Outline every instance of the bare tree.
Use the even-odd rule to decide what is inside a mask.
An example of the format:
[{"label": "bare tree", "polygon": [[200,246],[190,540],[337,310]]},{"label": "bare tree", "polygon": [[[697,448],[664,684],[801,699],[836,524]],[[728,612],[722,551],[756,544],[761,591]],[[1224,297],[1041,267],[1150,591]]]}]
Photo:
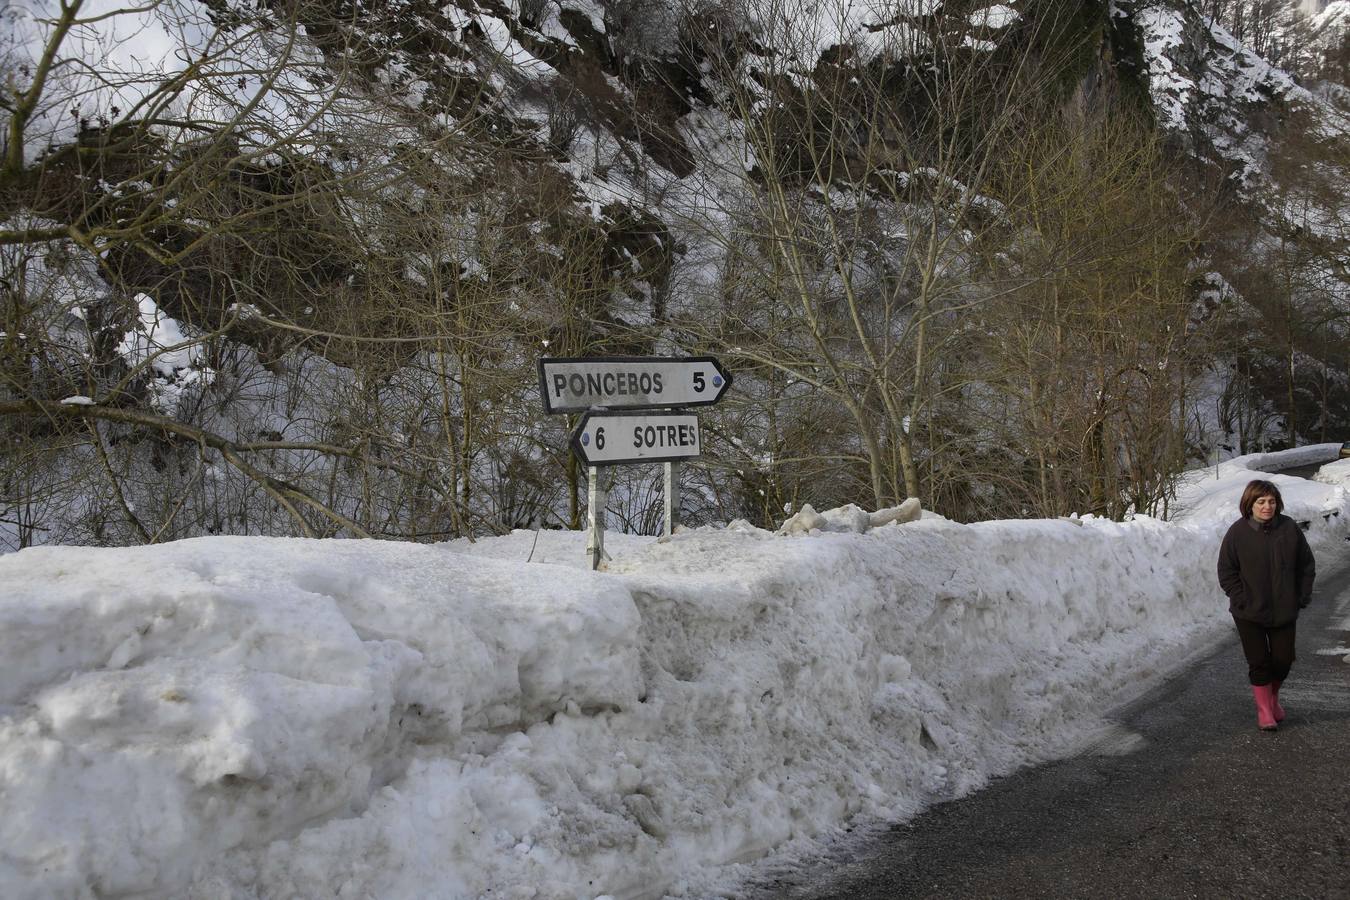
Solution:
[{"label": "bare tree", "polygon": [[[315,9],[302,3],[266,9],[162,0],[142,6],[92,8],[82,0],[64,0],[50,19],[28,19],[8,55],[16,74],[4,99],[5,141],[0,168],[0,281],[5,285],[0,410],[17,433],[39,435],[45,451],[93,455],[136,540],[174,537],[189,497],[223,464],[271,499],[303,533],[370,533],[312,484],[321,459],[361,459],[387,474],[401,467],[393,460],[371,458],[369,440],[329,442],[315,429],[301,439],[258,439],[213,401],[251,390],[241,377],[276,376],[266,402],[296,406],[294,394],[332,389],[332,381],[293,386],[289,402],[278,391],[289,376],[281,357],[297,347],[344,364],[373,358],[363,350],[378,345],[386,362],[426,337],[401,330],[399,293],[371,289],[403,278],[398,254],[372,244],[368,226],[396,193],[416,190],[415,170],[437,153],[453,159],[473,110],[429,140],[416,127],[415,110],[365,77],[349,59],[359,44],[335,31],[316,41]],[[134,478],[155,480],[168,499],[156,522],[129,497]],[[129,54],[128,34],[145,46],[166,45],[166,62]],[[134,477],[127,453],[148,445],[148,469]],[[364,386],[381,372],[362,365]],[[251,350],[241,372],[238,341]],[[176,466],[186,453],[197,455],[197,465]],[[366,507],[360,515],[369,527],[378,521]]]},{"label": "bare tree", "polygon": [[[704,34],[732,119],[705,128],[705,164],[718,175],[707,194],[719,228],[703,237],[721,249],[723,278],[716,309],[717,334],[691,326],[690,334],[726,349],[740,365],[771,369],[840,405],[851,421],[856,457],[866,465],[867,503],[881,505],[923,493],[919,447],[943,385],[940,377],[963,313],[984,294],[973,269],[979,245],[1001,226],[999,207],[985,196],[1006,143],[1037,116],[1038,95],[1058,77],[1059,54],[1049,36],[1071,19],[989,21],[898,2],[889,16],[843,1],[804,17],[785,2],[751,4],[757,44]],[[724,148],[733,140],[744,140],[745,159],[729,160]]]},{"label": "bare tree", "polygon": [[1187,457],[1188,394],[1208,345],[1202,342],[1190,287],[1189,263],[1196,232],[1168,186],[1169,171],[1148,131],[1122,116],[1044,126],[1010,155],[1008,178],[1017,185],[1018,201],[1007,206],[1017,234],[1012,247],[991,259],[998,281],[1012,287],[980,310],[981,351],[973,357],[993,400],[983,429],[992,445],[984,466],[973,470],[997,483],[1014,508],[995,511],[1053,516],[1078,511],[1118,517],[1130,509],[1158,513]]}]

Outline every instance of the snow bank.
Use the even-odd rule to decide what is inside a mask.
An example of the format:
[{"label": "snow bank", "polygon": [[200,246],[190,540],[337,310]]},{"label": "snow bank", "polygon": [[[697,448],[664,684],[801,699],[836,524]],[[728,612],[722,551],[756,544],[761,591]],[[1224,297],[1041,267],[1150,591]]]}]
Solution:
[{"label": "snow bank", "polygon": [[1322,466],[1313,477],[1314,481],[1335,486],[1350,484],[1350,458],[1345,459],[1339,459]]},{"label": "snow bank", "polygon": [[1202,521],[1231,519],[1237,516],[1237,500],[1248,481],[1257,478],[1272,481],[1280,490],[1287,515],[1304,522],[1337,513],[1350,501],[1344,491],[1328,490],[1326,481],[1316,482],[1293,476],[1272,474],[1274,470],[1307,466],[1337,460],[1340,443],[1324,443],[1275,452],[1247,454],[1207,467],[1189,472],[1183,477],[1179,490],[1178,509],[1171,517],[1174,522]]},{"label": "snow bank", "polygon": [[[937,518],[852,532],[779,536],[743,524],[684,532],[665,542],[631,538],[607,542],[616,558],[609,573],[584,571],[581,534],[519,532],[500,540],[435,546],[219,537],[137,549],[34,548],[0,559],[0,896],[11,898],[133,893],[165,897],[618,897],[707,896],[773,848],[801,845],[858,813],[898,819],[1026,763],[1070,752],[1100,726],[1099,713],[1123,689],[1168,670],[1226,617],[1212,571],[1215,550],[1250,470],[1231,462],[1218,479],[1185,485],[1183,523],[1081,519],[960,525]],[[1285,496],[1312,516],[1315,548],[1344,534],[1345,488],[1308,482]]]},{"label": "snow bank", "polygon": [[[640,681],[635,608],[622,584],[583,572],[561,579],[548,567],[522,568],[414,545],[211,537],[133,550],[38,548],[0,558],[0,711],[0,895],[10,898],[145,892],[180,897],[200,867],[231,848],[265,848],[272,840],[307,836],[315,823],[359,816],[430,747],[439,763],[473,755],[476,739],[520,731],[558,710],[632,707]],[[487,792],[480,808],[446,792],[442,800],[469,852],[492,853],[469,838],[474,808],[491,823],[511,795]],[[317,882],[300,890],[302,896],[334,896]],[[452,847],[437,850],[454,873]]]}]

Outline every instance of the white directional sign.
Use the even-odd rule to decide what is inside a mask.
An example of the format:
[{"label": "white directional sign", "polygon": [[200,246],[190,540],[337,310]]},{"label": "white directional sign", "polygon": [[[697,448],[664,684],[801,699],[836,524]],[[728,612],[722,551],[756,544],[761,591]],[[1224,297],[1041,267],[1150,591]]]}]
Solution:
[{"label": "white directional sign", "polygon": [[539,363],[541,395],[546,413],[580,412],[595,407],[637,409],[710,405],[719,401],[731,383],[731,377],[713,357],[592,357],[588,358],[542,358]]},{"label": "white directional sign", "polygon": [[699,457],[701,447],[701,438],[697,416],[691,413],[635,413],[587,412],[570,438],[573,450],[586,466],[601,466],[625,463],[678,461]]}]

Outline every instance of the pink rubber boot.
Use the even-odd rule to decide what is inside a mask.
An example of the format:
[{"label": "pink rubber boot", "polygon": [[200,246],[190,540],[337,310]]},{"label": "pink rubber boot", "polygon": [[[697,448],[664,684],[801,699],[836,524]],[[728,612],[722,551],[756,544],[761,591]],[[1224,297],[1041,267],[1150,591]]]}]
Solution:
[{"label": "pink rubber boot", "polygon": [[1273,731],[1278,730],[1273,708],[1274,704],[1272,687],[1269,683],[1265,685],[1252,685],[1252,691],[1257,711],[1259,728],[1264,731]]},{"label": "pink rubber boot", "polygon": [[1285,711],[1279,702],[1279,690],[1283,681],[1273,681],[1270,686],[1271,687],[1272,709],[1274,721],[1279,724],[1286,718]]}]

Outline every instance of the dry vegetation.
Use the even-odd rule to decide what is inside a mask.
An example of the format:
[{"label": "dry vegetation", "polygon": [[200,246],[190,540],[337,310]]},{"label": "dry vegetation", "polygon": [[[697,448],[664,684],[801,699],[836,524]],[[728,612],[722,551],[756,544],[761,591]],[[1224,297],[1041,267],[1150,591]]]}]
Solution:
[{"label": "dry vegetation", "polygon": [[[648,30],[620,56],[589,31],[591,54],[577,54],[516,22],[517,40],[557,69],[548,80],[529,77],[479,28],[449,33],[451,6],[394,27],[415,5],[158,1],[151,11],[172,28],[210,35],[180,73],[81,70],[81,41],[99,24],[80,0],[61,0],[33,66],[8,49],[0,191],[0,527],[9,548],[50,541],[125,544],[221,533],[377,536],[428,540],[582,522],[584,476],[566,449],[567,420],[542,416],[534,389],[539,355],[716,353],[736,372],[736,395],[706,415],[707,464],[686,468],[686,522],[744,518],[768,526],[802,504],[883,506],[912,495],[955,519],[1165,510],[1174,476],[1209,448],[1195,416],[1222,368],[1221,421],[1245,443],[1266,439],[1278,421],[1288,439],[1336,439],[1344,393],[1344,200],[1335,180],[1275,179],[1267,208],[1300,202],[1338,217],[1340,237],[1275,230],[1259,210],[1223,206],[1162,146],[1135,91],[1116,83],[1102,19],[1059,3],[1029,4],[992,52],[970,48],[991,35],[966,17],[916,18],[882,49],[846,46],[815,55],[816,35],[775,0],[683,10],[652,20],[638,4],[616,5],[612,29]],[[647,533],[659,528],[659,473],[631,469],[611,493],[611,522]],[[1273,165],[1345,171],[1345,143],[1289,140]],[[1258,315],[1204,299],[1201,259],[1225,273]],[[603,203],[583,196],[577,178],[610,179],[630,190]],[[530,3],[521,18],[537,24],[550,6]],[[153,329],[155,313],[181,325],[181,333]],[[706,128],[686,129],[679,118],[695,108]],[[108,101],[119,78],[132,101]],[[512,115],[528,101],[538,121]]]}]

